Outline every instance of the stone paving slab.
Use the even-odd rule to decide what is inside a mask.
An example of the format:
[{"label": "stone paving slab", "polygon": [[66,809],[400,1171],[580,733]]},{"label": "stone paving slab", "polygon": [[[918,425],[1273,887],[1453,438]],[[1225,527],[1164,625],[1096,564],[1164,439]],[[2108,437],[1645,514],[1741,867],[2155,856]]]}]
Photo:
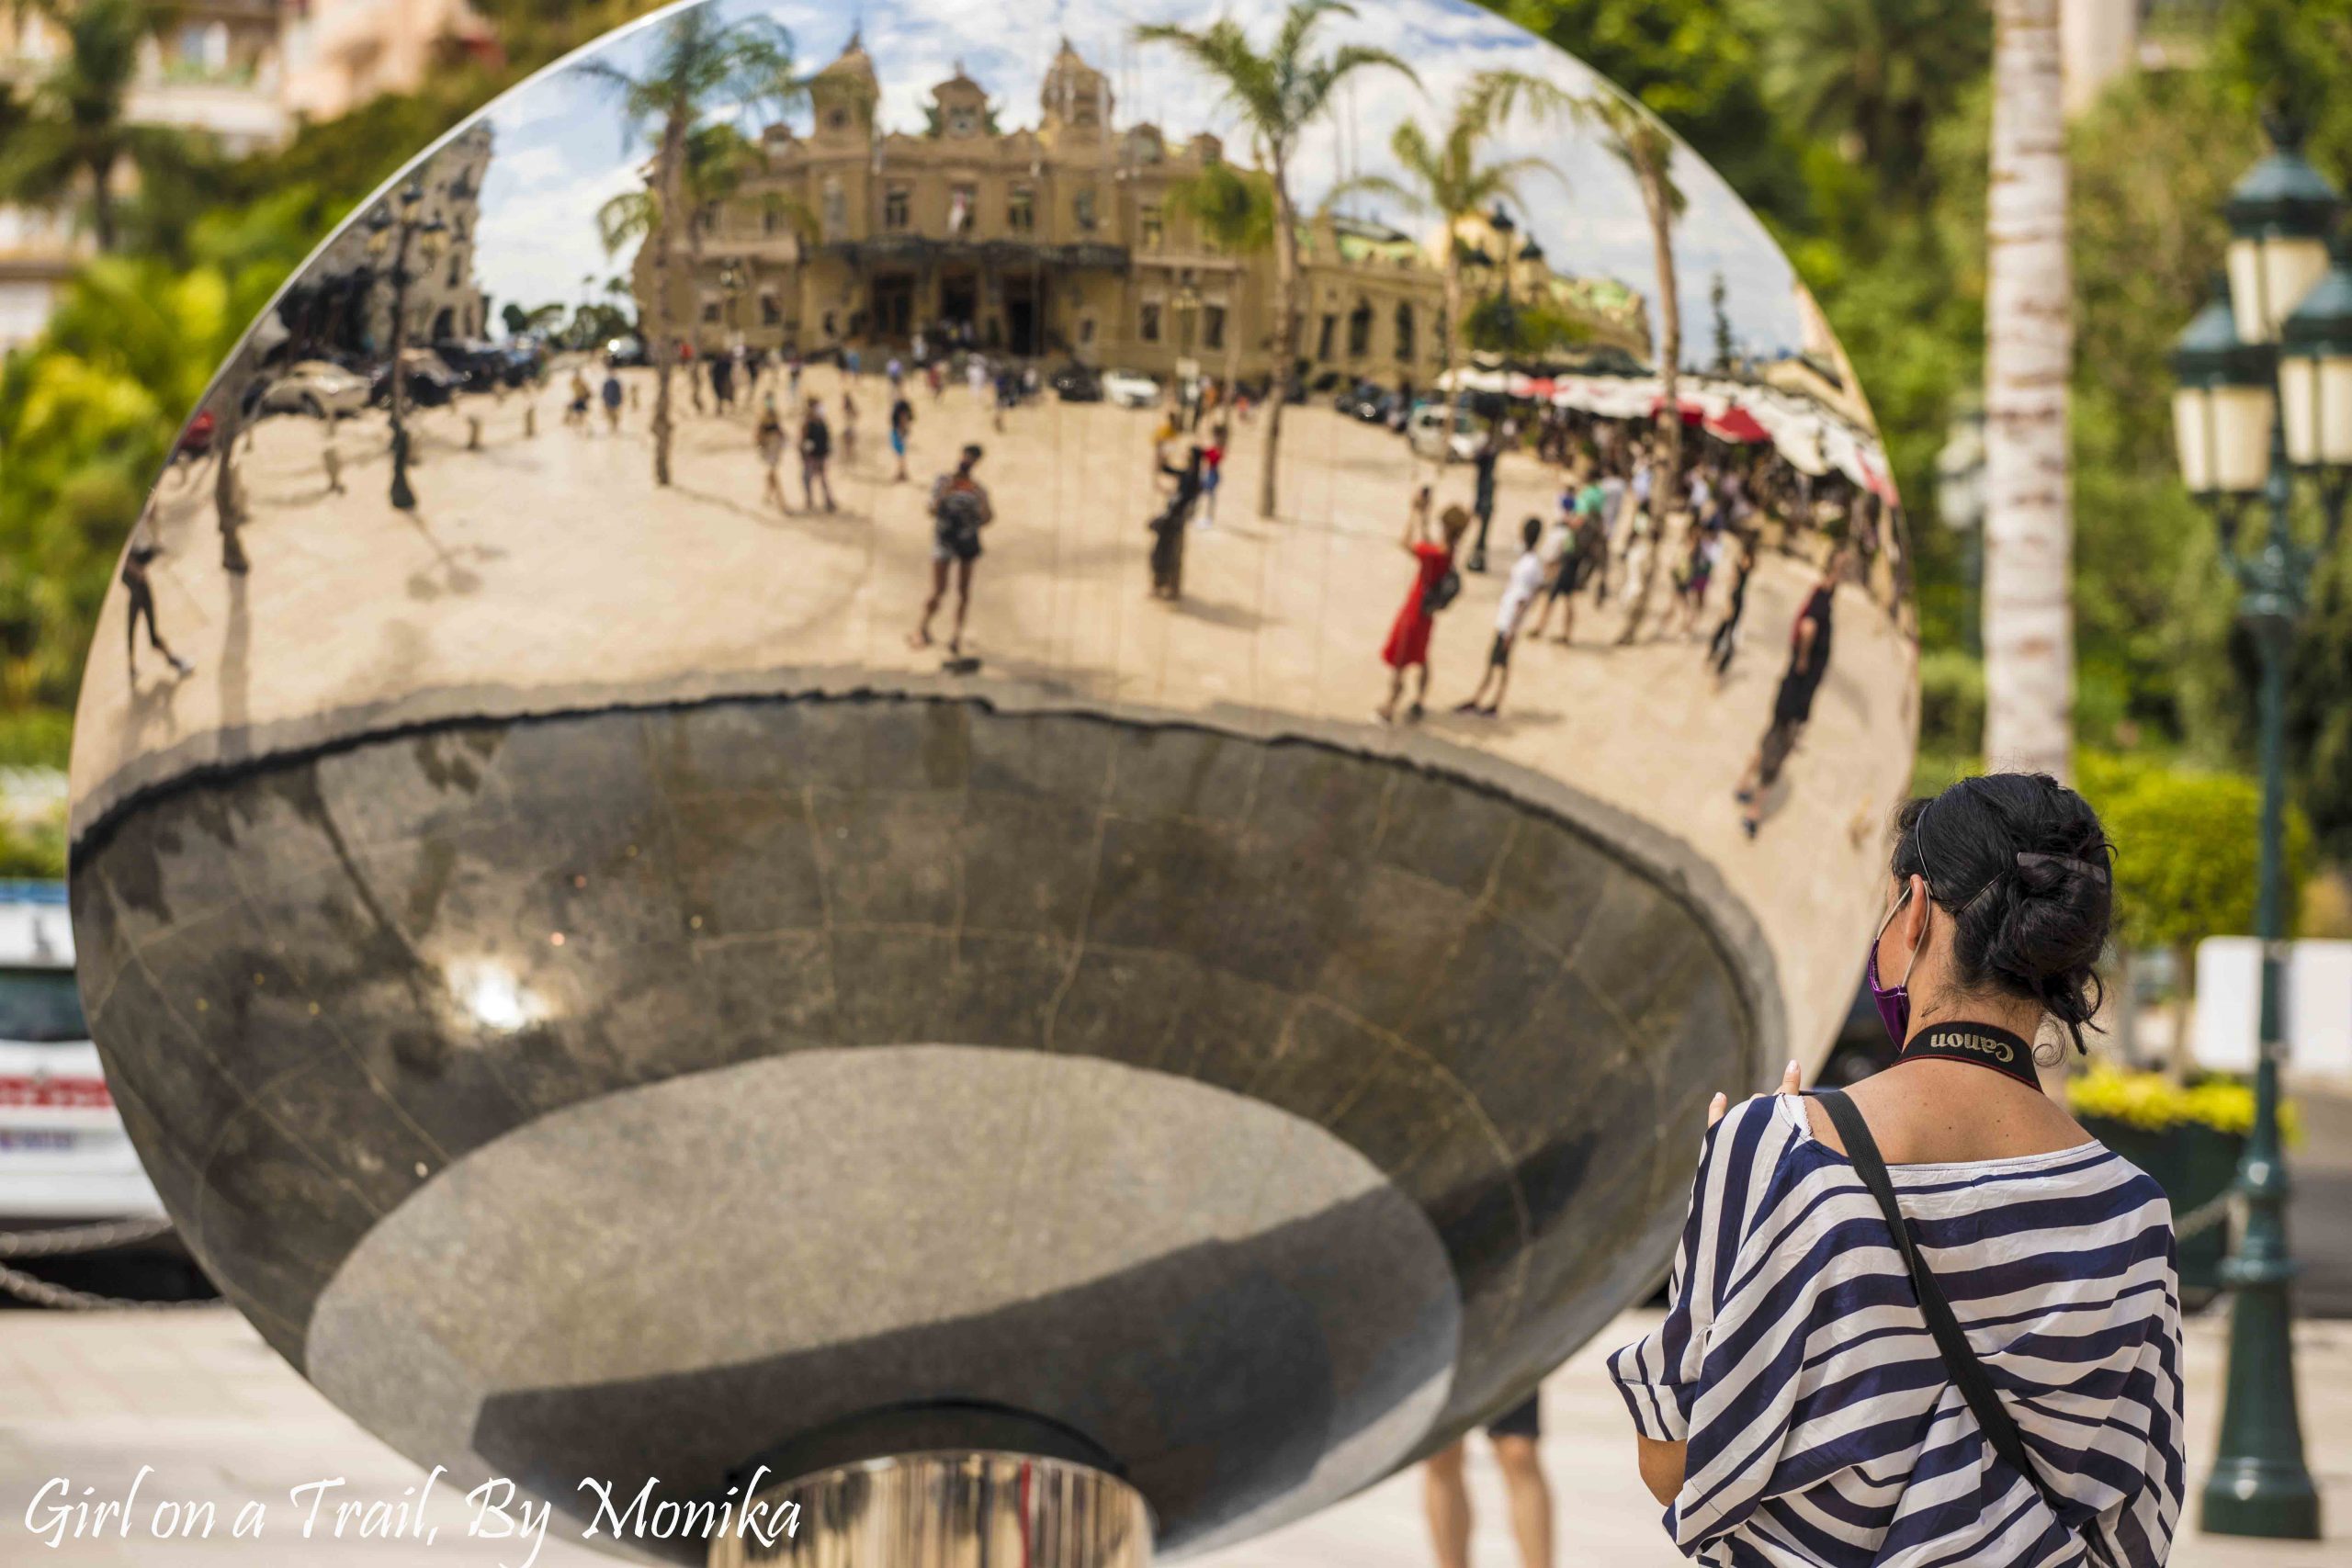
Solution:
[{"label": "stone paving slab", "polygon": [[[338,1499],[400,1505],[419,1486],[419,1472],[304,1385],[232,1311],[215,1307],[166,1314],[0,1314],[0,1563],[115,1568],[519,1568],[523,1543],[467,1537],[470,1508],[441,1490],[421,1516],[435,1540],[331,1538],[303,1541],[289,1489],[310,1480],[342,1477]],[[1615,1320],[1544,1384],[1544,1465],[1555,1489],[1562,1563],[1669,1564],[1682,1561],[1657,1529],[1657,1510],[1636,1482],[1623,1407],[1600,1373],[1602,1356],[1648,1329],[1657,1314],[1642,1309]],[[2328,1540],[2280,1544],[2184,1532],[2171,1559],[2173,1568],[2338,1568],[2352,1558],[2352,1324],[2301,1324],[2298,1339],[2307,1448],[2322,1485]],[[1408,1472],[1306,1521],[1193,1561],[1204,1568],[1427,1568],[1418,1475]],[[214,1499],[220,1517],[213,1540],[69,1539],[52,1554],[28,1528],[27,1505],[53,1475],[119,1497],[142,1465],[153,1466],[141,1501]],[[2187,1362],[2192,1477],[2210,1465],[2218,1418],[2225,1324],[2210,1314],[2189,1325]],[[1516,1562],[1502,1521],[1500,1483],[1483,1439],[1473,1439],[1470,1473],[1476,1519],[1473,1561],[1481,1568],[1509,1568]],[[270,1502],[270,1524],[260,1540],[228,1540],[235,1505],[252,1497]],[[540,1568],[580,1568],[613,1558],[550,1539],[535,1561]]]}]

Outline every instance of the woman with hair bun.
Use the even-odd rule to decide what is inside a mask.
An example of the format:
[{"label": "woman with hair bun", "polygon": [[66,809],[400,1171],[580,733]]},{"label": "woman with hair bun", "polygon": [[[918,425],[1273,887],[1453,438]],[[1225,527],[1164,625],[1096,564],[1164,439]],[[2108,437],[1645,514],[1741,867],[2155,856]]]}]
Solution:
[{"label": "woman with hair bun", "polygon": [[1884,907],[1866,975],[1898,1054],[1895,1065],[1850,1089],[1800,1096],[1792,1063],[1779,1092],[1730,1108],[1715,1095],[1662,1325],[1608,1363],[1638,1427],[1639,1469],[1683,1552],[1712,1564],[2001,1564],[2007,1568],[2153,1568],[2167,1558],[2183,1496],[2179,1313],[2170,1207],[2153,1180],[2089,1136],[2038,1083],[2034,1041],[2046,1035],[2045,1061],[2082,1043],[2100,997],[2094,970],[2110,926],[2112,848],[2089,805],[2046,775],[2007,773],[1968,779],[1898,812]]}]

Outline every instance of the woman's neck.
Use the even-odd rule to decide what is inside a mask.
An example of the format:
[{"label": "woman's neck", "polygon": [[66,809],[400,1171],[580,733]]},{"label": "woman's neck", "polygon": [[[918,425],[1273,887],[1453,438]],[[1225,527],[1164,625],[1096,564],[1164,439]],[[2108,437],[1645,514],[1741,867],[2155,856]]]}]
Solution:
[{"label": "woman's neck", "polygon": [[1924,1030],[1944,1024],[1974,1024],[1989,1026],[2015,1035],[2031,1044],[2038,1033],[2046,1010],[2037,1002],[2001,998],[1960,997],[1924,1005],[1915,1010],[1904,1043],[1905,1046]]}]

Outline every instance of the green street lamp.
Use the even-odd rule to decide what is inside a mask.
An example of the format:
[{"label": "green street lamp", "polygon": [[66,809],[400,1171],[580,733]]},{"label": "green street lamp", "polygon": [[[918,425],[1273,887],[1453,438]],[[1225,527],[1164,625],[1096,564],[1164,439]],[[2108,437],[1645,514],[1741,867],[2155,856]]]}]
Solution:
[{"label": "green street lamp", "polygon": [[2352,470],[2352,228],[2336,239],[2332,265],[2282,325],[2280,336],[2279,393],[2289,463],[2318,477],[2324,490],[2332,487],[2336,492],[2330,517],[2340,517],[2346,475]]},{"label": "green street lamp", "polygon": [[[2313,569],[2338,539],[2352,468],[2352,276],[2340,243],[2331,270],[2326,239],[2341,206],[2333,187],[2301,157],[2292,127],[2272,122],[2273,151],[2231,194],[2228,281],[2180,336],[2173,355],[2175,428],[2183,480],[2217,518],[2226,564],[2242,587],[2240,610],[2261,656],[2259,716],[2262,795],[2256,922],[2262,954],[2256,1118],[2236,1178],[2246,1223],[2222,1274],[2233,1292],[2229,1370],[2219,1454],[2202,1494],[2201,1524],[2215,1534],[2318,1540],[2319,1498],[2303,1456],[2292,1356],[2290,1283],[2296,1271],[2284,1227],[2288,1181],[2278,1128],[2278,1068],[2283,1053],[2285,701],[2288,664]],[[2298,541],[2291,524],[2297,478],[2315,481],[2325,529],[2317,549]],[[2268,525],[2242,549],[2239,527],[2259,498]]]}]

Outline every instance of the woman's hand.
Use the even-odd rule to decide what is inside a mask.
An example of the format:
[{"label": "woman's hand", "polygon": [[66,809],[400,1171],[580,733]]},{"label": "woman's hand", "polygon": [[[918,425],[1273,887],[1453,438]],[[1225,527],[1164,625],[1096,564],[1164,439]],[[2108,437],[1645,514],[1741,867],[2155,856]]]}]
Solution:
[{"label": "woman's hand", "polygon": [[[1794,1095],[1802,1092],[1802,1074],[1799,1063],[1792,1059],[1785,1068],[1782,1079],[1775,1093],[1784,1095]],[[1708,1109],[1708,1124],[1710,1128],[1719,1122],[1728,1109],[1727,1096],[1719,1090],[1711,1100]]]}]

